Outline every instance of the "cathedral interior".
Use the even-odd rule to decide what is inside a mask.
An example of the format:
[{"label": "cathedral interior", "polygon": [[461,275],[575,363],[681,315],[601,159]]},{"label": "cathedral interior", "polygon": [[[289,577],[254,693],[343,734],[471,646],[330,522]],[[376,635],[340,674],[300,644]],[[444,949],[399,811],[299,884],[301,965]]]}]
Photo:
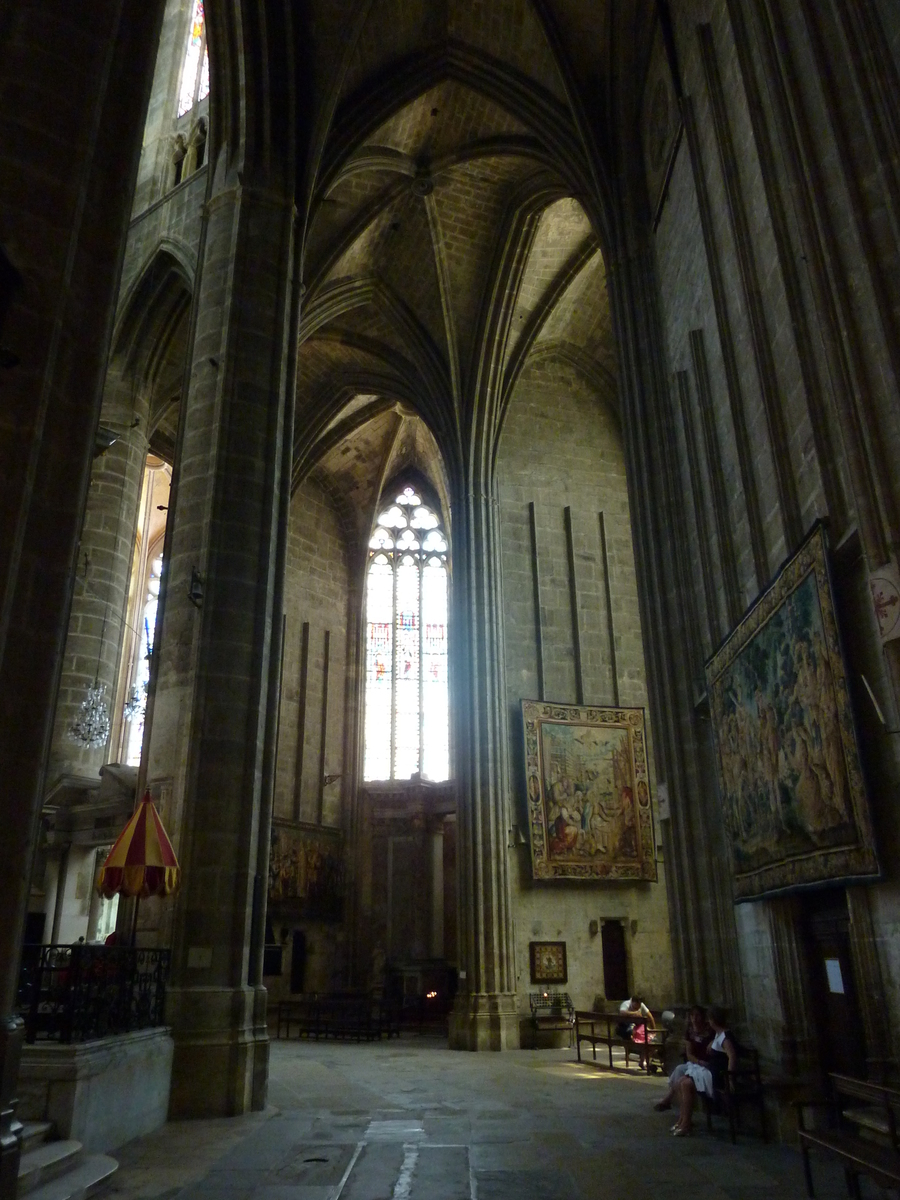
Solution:
[{"label": "cathedral interior", "polygon": [[[34,1096],[37,1045],[23,1045],[20,968],[30,948],[114,944],[168,952],[164,1020],[155,1043],[164,1118],[231,1116],[265,1108],[272,1016],[292,995],[369,993],[445,1020],[451,1049],[505,1052],[534,1043],[529,996],[546,986],[563,988],[580,1011],[641,995],[653,1010],[719,1003],[756,1049],[777,1103],[832,1071],[893,1082],[900,1034],[900,401],[900,12],[891,0],[104,0],[86,6],[55,0],[0,9],[0,810],[0,1079],[0,1196],[18,1156],[16,1098]],[[171,898],[100,898],[96,871],[147,789],[181,863],[181,889]]]}]

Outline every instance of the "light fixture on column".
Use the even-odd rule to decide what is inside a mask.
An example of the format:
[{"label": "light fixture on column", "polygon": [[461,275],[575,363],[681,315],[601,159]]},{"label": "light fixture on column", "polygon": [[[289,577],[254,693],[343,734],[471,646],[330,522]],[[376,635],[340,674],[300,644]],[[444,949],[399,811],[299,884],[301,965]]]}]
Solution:
[{"label": "light fixture on column", "polygon": [[109,599],[107,599],[99,642],[97,662],[93,685],[89,687],[74,719],[67,731],[68,738],[86,748],[93,749],[104,747],[109,739],[111,729],[109,706],[105,696],[106,684],[99,681],[102,652],[109,609]]},{"label": "light fixture on column", "polygon": [[[69,739],[88,749],[97,749],[107,746],[111,731],[110,706],[106,696],[106,683],[101,683],[99,678],[105,635],[110,609],[112,582],[108,585],[98,649],[98,654],[93,685],[88,688],[75,717],[67,731]],[[95,448],[95,457],[106,450],[118,440],[120,434],[100,426],[96,435],[99,450]],[[117,551],[120,537],[125,494],[125,476],[123,471],[122,483],[113,549],[113,557]],[[135,417],[123,434],[137,427],[140,420]],[[90,558],[86,552],[85,559],[85,580],[86,584]],[[132,414],[135,406],[135,392],[132,388]]]},{"label": "light fixture on column", "polygon": [[108,740],[110,732],[110,724],[109,707],[105,697],[106,685],[100,682],[96,675],[93,687],[89,687],[76,716],[68,730],[68,735],[71,740],[89,748],[99,748],[105,745]]},{"label": "light fixture on column", "polygon": [[140,686],[136,685],[131,688],[123,707],[123,716],[126,721],[131,721],[143,719],[146,710],[147,692],[147,682]]},{"label": "light fixture on column", "polygon": [[204,594],[203,578],[197,568],[193,565],[191,576],[190,586],[187,593],[188,598],[193,605],[197,608],[201,608]]},{"label": "light fixture on column", "polygon": [[109,601],[107,600],[99,643],[97,663],[93,685],[89,687],[76,715],[67,732],[69,739],[87,748],[95,749],[105,746],[109,738],[111,728],[109,706],[105,696],[106,684],[100,682],[99,678],[103,645],[109,609]]}]

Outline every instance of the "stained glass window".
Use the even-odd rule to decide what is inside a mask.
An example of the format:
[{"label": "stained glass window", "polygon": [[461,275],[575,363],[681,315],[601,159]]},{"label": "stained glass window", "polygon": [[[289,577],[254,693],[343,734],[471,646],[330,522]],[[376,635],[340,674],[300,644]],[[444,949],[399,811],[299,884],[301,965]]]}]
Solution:
[{"label": "stained glass window", "polygon": [[140,765],[150,668],[150,658],[153,646],[163,560],[159,556],[151,560],[148,570],[147,588],[143,606],[139,614],[140,627],[138,631],[139,643],[133,680],[125,715],[128,726],[124,761],[129,765]]},{"label": "stained glass window", "polygon": [[426,779],[438,781],[449,778],[449,727],[447,633],[448,599],[448,545],[437,514],[427,506],[413,487],[406,487],[380,513],[370,542],[366,595],[366,671],[364,776],[366,780],[407,779],[418,772]]},{"label": "stained glass window", "polygon": [[203,0],[194,0],[182,73],[177,112],[178,118],[190,111],[193,106],[209,94],[209,64],[206,43],[205,17]]}]

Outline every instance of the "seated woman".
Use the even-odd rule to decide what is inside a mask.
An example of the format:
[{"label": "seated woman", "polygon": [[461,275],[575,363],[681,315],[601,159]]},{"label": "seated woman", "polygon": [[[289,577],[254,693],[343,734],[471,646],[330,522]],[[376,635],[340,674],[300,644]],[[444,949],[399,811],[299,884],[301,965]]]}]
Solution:
[{"label": "seated woman", "polygon": [[646,1068],[649,1055],[648,1042],[648,1030],[655,1030],[656,1026],[652,1014],[641,996],[632,996],[620,1005],[619,1014],[621,1019],[616,1028],[617,1034],[624,1039],[629,1039],[639,1046],[639,1064],[642,1069]]},{"label": "seated woman", "polygon": [[709,1046],[709,1063],[689,1062],[685,1064],[685,1071],[674,1087],[679,1106],[679,1119],[671,1129],[675,1137],[691,1135],[693,1110],[698,1093],[712,1097],[715,1091],[716,1082],[726,1071],[731,1072],[737,1069],[737,1047],[734,1039],[725,1026],[725,1012],[722,1008],[712,1007],[708,1010],[708,1021],[714,1032],[714,1036]]},{"label": "seated woman", "polygon": [[685,1061],[677,1066],[669,1078],[669,1088],[664,1097],[653,1105],[658,1112],[670,1109],[675,1094],[677,1082],[686,1074],[687,1064],[693,1062],[705,1066],[708,1059],[708,1048],[714,1034],[709,1024],[705,1008],[696,1004],[690,1009],[685,1029],[683,1050]]}]

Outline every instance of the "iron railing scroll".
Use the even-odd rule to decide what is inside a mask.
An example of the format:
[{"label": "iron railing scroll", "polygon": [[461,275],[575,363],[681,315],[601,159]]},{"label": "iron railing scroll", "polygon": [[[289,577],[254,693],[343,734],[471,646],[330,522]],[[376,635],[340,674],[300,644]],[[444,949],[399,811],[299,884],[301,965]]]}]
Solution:
[{"label": "iron railing scroll", "polygon": [[49,1040],[67,1043],[96,1039],[164,1024],[165,983],[168,975],[170,950],[82,944],[69,945],[25,946],[21,971],[18,1010],[25,1023],[26,1041]]}]

